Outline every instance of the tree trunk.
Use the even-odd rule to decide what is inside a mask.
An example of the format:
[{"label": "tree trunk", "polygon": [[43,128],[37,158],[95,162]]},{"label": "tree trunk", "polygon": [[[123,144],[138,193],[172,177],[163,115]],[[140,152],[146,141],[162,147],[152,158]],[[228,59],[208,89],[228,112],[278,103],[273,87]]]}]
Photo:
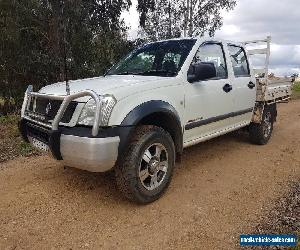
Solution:
[{"label": "tree trunk", "polygon": [[172,38],[172,23],[171,8],[171,4],[169,0],[169,36],[168,34],[169,38]]},{"label": "tree trunk", "polygon": [[190,4],[190,0],[186,0],[185,16],[184,32],[184,37],[188,36],[187,35],[189,20],[189,12],[190,6],[189,8]]},{"label": "tree trunk", "polygon": [[189,15],[189,19],[188,21],[189,25],[189,29],[188,36],[191,37],[192,37],[193,33],[193,9],[192,0],[188,0],[189,2],[189,9],[188,11]]}]

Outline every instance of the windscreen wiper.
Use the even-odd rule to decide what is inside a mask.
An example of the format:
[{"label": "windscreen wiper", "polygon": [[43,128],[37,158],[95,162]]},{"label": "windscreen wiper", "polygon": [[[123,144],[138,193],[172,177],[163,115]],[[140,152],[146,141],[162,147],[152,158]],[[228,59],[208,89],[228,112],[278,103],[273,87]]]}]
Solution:
[{"label": "windscreen wiper", "polygon": [[137,73],[125,71],[126,72],[121,72],[114,75],[137,75]]},{"label": "windscreen wiper", "polygon": [[162,75],[171,76],[169,75],[173,76],[177,74],[178,73],[173,71],[159,70],[148,70],[150,71],[139,72],[135,74],[142,75],[160,75],[160,76]]}]

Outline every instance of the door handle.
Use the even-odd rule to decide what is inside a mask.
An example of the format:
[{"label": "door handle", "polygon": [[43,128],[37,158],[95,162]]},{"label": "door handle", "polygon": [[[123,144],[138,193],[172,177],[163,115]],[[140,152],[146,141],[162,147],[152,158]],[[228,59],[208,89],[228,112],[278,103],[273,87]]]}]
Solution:
[{"label": "door handle", "polygon": [[249,88],[252,89],[256,86],[255,85],[251,80],[248,85]]},{"label": "door handle", "polygon": [[228,93],[229,92],[232,90],[232,85],[228,84],[225,84],[223,87],[224,92]]}]

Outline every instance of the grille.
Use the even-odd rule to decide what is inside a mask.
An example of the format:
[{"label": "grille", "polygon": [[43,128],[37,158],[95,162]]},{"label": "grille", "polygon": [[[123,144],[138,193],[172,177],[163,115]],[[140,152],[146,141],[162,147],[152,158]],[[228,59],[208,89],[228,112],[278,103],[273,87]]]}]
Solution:
[{"label": "grille", "polygon": [[[27,115],[28,115],[34,119],[37,120],[44,122],[48,122],[49,120],[53,120],[57,113],[62,103],[62,101],[58,100],[49,100],[49,99],[34,97],[36,98],[32,98],[29,104],[28,109]],[[61,122],[65,123],[69,123],[77,106],[77,102],[71,102],[68,106],[61,120]]]}]

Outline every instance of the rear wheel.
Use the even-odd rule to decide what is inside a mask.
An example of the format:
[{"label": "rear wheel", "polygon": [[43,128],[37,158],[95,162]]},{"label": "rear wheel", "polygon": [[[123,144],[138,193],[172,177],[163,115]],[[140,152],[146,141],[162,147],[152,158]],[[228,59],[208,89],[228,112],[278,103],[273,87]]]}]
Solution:
[{"label": "rear wheel", "polygon": [[268,143],[268,142],[271,137],[273,129],[273,124],[275,119],[274,112],[271,106],[265,105],[265,106],[261,123],[257,124],[258,123],[251,123],[249,127],[250,141],[251,139],[252,143],[260,145],[264,145]]},{"label": "rear wheel", "polygon": [[170,135],[161,128],[154,126],[141,126],[136,129],[135,134],[129,145],[127,152],[118,161],[115,171],[117,184],[121,192],[130,200],[140,203],[149,203],[154,201],[160,197],[166,190],[171,180],[173,169],[175,162],[175,149],[173,141]]}]

